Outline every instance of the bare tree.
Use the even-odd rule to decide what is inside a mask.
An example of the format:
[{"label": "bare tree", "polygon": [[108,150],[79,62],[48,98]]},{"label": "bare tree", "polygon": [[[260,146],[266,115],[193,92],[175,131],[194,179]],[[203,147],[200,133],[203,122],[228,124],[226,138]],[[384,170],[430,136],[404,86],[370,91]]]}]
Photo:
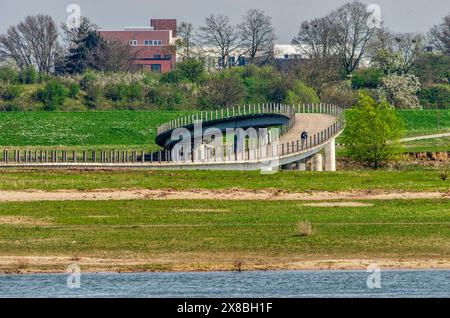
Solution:
[{"label": "bare tree", "polygon": [[193,49],[195,45],[194,40],[194,28],[192,24],[187,22],[181,22],[177,29],[177,32],[178,38],[176,42],[176,45],[179,50],[181,50],[181,56],[186,59],[188,59],[192,57],[192,49]]},{"label": "bare tree", "polygon": [[433,27],[430,32],[431,42],[434,47],[442,52],[447,55],[450,55],[450,13],[444,18],[442,23]]},{"label": "bare tree", "polygon": [[58,33],[56,25],[51,17],[47,15],[37,15],[35,16],[27,16],[24,21],[15,26],[11,26],[7,31],[6,34],[0,35],[0,49],[1,55],[8,57],[14,60],[18,66],[22,69],[27,67],[36,66],[39,72],[49,73],[53,67],[54,57],[56,51],[58,47],[57,39]]},{"label": "bare tree", "polygon": [[398,52],[401,59],[400,69],[401,73],[405,74],[409,73],[416,63],[420,55],[424,49],[424,40],[422,34],[406,33],[398,33],[394,35],[394,43],[393,41],[394,52]]},{"label": "bare tree", "polygon": [[199,38],[202,43],[210,53],[217,55],[220,61],[220,66],[224,68],[232,66],[229,60],[230,55],[239,47],[238,36],[235,27],[231,25],[227,16],[221,15],[211,15],[205,19],[205,25],[199,28],[200,31]]},{"label": "bare tree", "polygon": [[270,57],[273,49],[273,45],[276,38],[275,32],[271,22],[271,17],[264,14],[264,11],[254,9],[250,9],[244,17],[244,21],[238,26],[241,38],[241,44],[244,49],[246,55],[248,56],[251,63],[255,62],[255,58],[259,54],[263,57]]},{"label": "bare tree", "polygon": [[87,57],[88,65],[92,65],[96,69],[100,71],[111,72],[117,72],[121,71],[126,72],[133,70],[133,61],[139,54],[141,50],[134,48],[120,40],[112,38],[107,40],[103,39],[100,45],[90,52],[90,53]]},{"label": "bare tree", "polygon": [[362,59],[365,55],[367,46],[377,30],[377,26],[372,21],[372,13],[368,11],[366,5],[359,1],[354,1],[344,5],[331,13],[330,17],[335,35],[335,46],[336,52],[339,56],[348,75],[349,74],[358,67]]},{"label": "bare tree", "polygon": [[294,37],[292,43],[298,45],[301,50],[310,59],[314,58],[319,59],[327,58],[333,55],[333,50],[335,42],[335,36],[330,17],[330,15],[322,18],[318,18],[308,21],[304,21],[301,25],[300,30],[296,37]]},{"label": "bare tree", "polygon": [[309,21],[304,21],[301,25],[299,32],[296,37],[295,36],[291,43],[298,45],[299,49],[307,58],[298,65],[296,72],[301,79],[309,85],[313,87],[320,93],[324,84],[335,81],[339,78],[340,65],[335,50],[335,34],[330,16],[326,16],[321,18],[317,18]]},{"label": "bare tree", "polygon": [[368,51],[371,57],[373,65],[382,69],[386,75],[388,74],[395,73],[406,74],[410,72],[417,62],[424,49],[424,38],[421,34],[409,33],[393,33],[384,28],[378,31],[376,36],[373,41],[371,41]]}]

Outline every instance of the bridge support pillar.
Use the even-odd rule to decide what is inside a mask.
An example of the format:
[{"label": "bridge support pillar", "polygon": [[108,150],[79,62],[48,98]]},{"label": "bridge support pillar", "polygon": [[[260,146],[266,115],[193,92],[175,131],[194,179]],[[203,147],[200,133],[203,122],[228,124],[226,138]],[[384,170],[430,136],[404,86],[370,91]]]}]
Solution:
[{"label": "bridge support pillar", "polygon": [[336,158],[335,143],[335,139],[333,139],[326,145],[325,150],[325,170],[328,171],[336,171]]},{"label": "bridge support pillar", "polygon": [[306,161],[299,161],[297,162],[298,166],[297,167],[299,171],[305,171],[307,170],[307,166]]},{"label": "bridge support pillar", "polygon": [[315,155],[314,156],[312,160],[312,170],[315,171],[323,171],[323,158],[322,154],[319,154],[319,153]]}]

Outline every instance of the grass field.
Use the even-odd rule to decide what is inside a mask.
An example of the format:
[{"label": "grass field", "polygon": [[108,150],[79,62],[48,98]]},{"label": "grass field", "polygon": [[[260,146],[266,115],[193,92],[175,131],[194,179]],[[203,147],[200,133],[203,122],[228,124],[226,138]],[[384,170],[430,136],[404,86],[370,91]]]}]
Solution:
[{"label": "grass field", "polygon": [[445,151],[450,152],[450,137],[444,137],[440,138],[428,139],[412,141],[403,143],[404,151],[407,152],[432,152]]},{"label": "grass field", "polygon": [[[188,114],[187,112],[167,111],[92,111],[90,112],[0,112],[0,146],[7,147],[28,147],[77,148],[83,148],[120,149],[124,148],[133,149],[154,149],[158,147],[154,143],[156,127],[161,124],[179,116]],[[436,133],[437,132],[450,131],[450,110],[440,110],[440,128],[436,127],[436,111],[430,110],[423,110],[417,111],[406,110],[398,112],[405,123],[407,136]]]},{"label": "grass field", "polygon": [[364,190],[429,191],[438,191],[447,192],[450,188],[450,178],[445,181],[440,179],[440,170],[422,170],[386,171],[374,171],[370,170],[354,171],[322,172],[306,172],[284,171],[271,175],[262,175],[258,172],[226,171],[95,171],[23,171],[3,170],[0,176],[0,190],[58,190],[62,189],[76,190],[115,189],[171,189],[178,190],[201,189],[247,189],[251,190],[271,188],[294,192],[313,191],[341,191]]},{"label": "grass field", "polygon": [[62,146],[71,147],[75,146],[90,147],[103,147],[101,149],[127,147],[156,148],[155,141],[156,129],[159,125],[179,116],[188,114],[187,112],[167,111],[109,111],[103,112],[99,111],[91,112],[0,112],[0,146]]},{"label": "grass field", "polygon": [[437,110],[404,110],[398,111],[399,117],[403,120],[405,127],[406,133],[406,137],[412,136],[432,134],[442,132],[450,132],[450,109],[435,111]]},{"label": "grass field", "polygon": [[[0,203],[0,256],[13,256],[19,259],[31,259],[26,264],[34,269],[64,270],[64,267],[48,264],[38,268],[32,264],[32,256],[62,256],[77,259],[82,263],[85,258],[120,259],[124,261],[106,261],[100,265],[103,269],[150,270],[194,270],[214,268],[232,269],[234,258],[241,257],[248,269],[258,266],[270,268],[297,259],[309,259],[324,260],[339,258],[367,259],[380,258],[422,260],[429,259],[448,260],[450,248],[450,200],[427,200],[367,202],[370,206],[360,207],[337,207],[329,208],[304,206],[305,202],[258,202],[240,201],[230,202],[208,201],[148,201]],[[297,235],[296,224],[303,221],[312,222],[314,232],[304,238]],[[15,271],[14,265],[1,264],[0,271]]]}]

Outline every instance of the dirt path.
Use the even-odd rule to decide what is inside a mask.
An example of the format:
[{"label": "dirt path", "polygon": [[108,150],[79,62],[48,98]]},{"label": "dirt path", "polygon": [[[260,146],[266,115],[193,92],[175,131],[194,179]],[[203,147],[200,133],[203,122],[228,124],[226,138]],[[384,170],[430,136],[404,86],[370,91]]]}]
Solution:
[{"label": "dirt path", "polygon": [[432,139],[446,137],[450,137],[450,133],[439,133],[441,134],[426,135],[404,138],[399,141],[403,142],[407,142],[419,140]]},{"label": "dirt path", "polygon": [[52,192],[36,191],[0,191],[0,202],[22,202],[45,201],[80,201],[91,200],[95,201],[114,200],[227,200],[266,200],[279,201],[288,200],[311,201],[348,200],[383,200],[406,199],[450,199],[450,192],[445,193],[439,192],[415,192],[381,191],[383,190],[369,191],[333,192],[314,192],[290,193],[274,189],[260,190],[242,190],[236,189],[214,190],[186,190],[182,191],[174,190],[103,190],[93,191],[56,191]]}]

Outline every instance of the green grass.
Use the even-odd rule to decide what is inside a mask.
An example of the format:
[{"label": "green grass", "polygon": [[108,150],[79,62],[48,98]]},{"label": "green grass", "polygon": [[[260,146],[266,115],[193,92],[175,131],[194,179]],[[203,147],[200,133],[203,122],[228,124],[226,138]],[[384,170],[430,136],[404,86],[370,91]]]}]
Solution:
[{"label": "green grass", "polygon": [[[0,203],[0,218],[25,217],[48,222],[47,226],[38,226],[19,224],[0,224],[0,255],[72,255],[79,252],[82,257],[92,256],[113,257],[143,257],[151,255],[167,255],[179,253],[208,254],[214,255],[223,253],[229,256],[228,261],[237,253],[255,255],[267,258],[278,256],[346,257],[440,258],[448,258],[450,254],[450,200],[371,201],[372,207],[343,207],[329,208],[304,206],[305,202],[203,201],[135,201]],[[310,237],[298,237],[295,228],[297,222],[308,220],[316,229]],[[193,259],[184,259],[187,263]]]},{"label": "green grass", "polygon": [[47,190],[70,189],[87,190],[107,188],[124,189],[136,188],[145,189],[175,189],[179,190],[198,189],[223,189],[238,188],[251,190],[273,188],[292,192],[303,191],[335,191],[368,190],[376,189],[387,190],[430,191],[447,191],[450,187],[450,180],[444,181],[440,179],[438,170],[370,171],[372,170],[327,172],[304,172],[284,171],[271,175],[262,175],[258,172],[225,171],[102,171],[20,171],[3,170],[0,176],[0,190]]},{"label": "green grass", "polygon": [[440,138],[428,139],[412,141],[403,143],[404,151],[407,152],[441,152],[450,151],[450,137],[444,137]]},{"label": "green grass", "polygon": [[434,110],[399,110],[398,113],[400,117],[403,121],[405,125],[405,132],[406,137],[412,136],[432,134],[442,132],[450,132],[450,109],[446,109],[438,111]]},{"label": "green grass", "polygon": [[[112,149],[153,149],[157,148],[154,141],[157,126],[179,116],[188,114],[188,112],[172,111],[131,111],[120,110],[114,111],[62,112],[0,112],[0,146],[9,147],[67,148],[79,149],[83,148]],[[445,131],[450,131],[450,110],[440,110],[440,129],[436,128],[436,111],[430,110],[423,110],[417,111],[406,110],[398,112],[405,123],[407,136],[435,133]]]},{"label": "green grass", "polygon": [[100,146],[104,149],[127,147],[156,148],[155,142],[156,128],[163,123],[175,118],[188,114],[188,112],[172,111],[92,111],[90,112],[0,112],[0,145],[11,147],[32,146],[36,147],[45,146],[61,146],[72,147],[76,146],[89,147],[96,147]]}]

